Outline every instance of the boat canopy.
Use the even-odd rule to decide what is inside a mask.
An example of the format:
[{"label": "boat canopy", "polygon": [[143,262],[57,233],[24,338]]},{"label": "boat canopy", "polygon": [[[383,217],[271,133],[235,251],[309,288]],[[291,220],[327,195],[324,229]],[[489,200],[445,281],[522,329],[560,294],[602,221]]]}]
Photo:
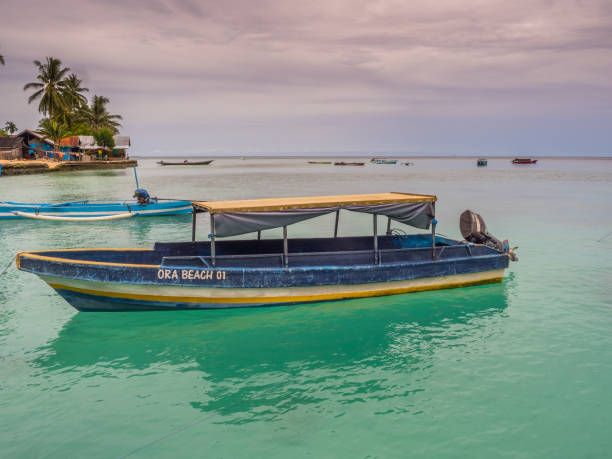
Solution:
[{"label": "boat canopy", "polygon": [[388,193],[299,197],[225,201],[210,201],[192,202],[195,212],[209,212],[214,221],[213,235],[220,237],[225,237],[281,227],[344,209],[351,211],[387,216],[391,219],[417,228],[428,229],[435,214],[435,206],[436,196],[392,192]]}]

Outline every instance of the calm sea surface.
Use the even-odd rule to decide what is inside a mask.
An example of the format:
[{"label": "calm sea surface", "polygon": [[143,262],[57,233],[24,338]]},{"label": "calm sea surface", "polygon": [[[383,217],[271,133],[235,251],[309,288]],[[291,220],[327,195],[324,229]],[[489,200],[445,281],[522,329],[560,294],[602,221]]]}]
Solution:
[{"label": "calm sea surface", "polygon": [[[11,269],[0,280],[0,456],[5,457],[483,457],[610,457],[612,449],[612,239],[612,178],[612,161],[542,160],[535,166],[512,166],[508,160],[490,160],[488,168],[476,168],[474,159],[414,159],[415,167],[371,165],[359,168],[310,165],[299,159],[225,159],[206,167],[159,167],[154,160],[140,160],[139,181],[153,195],[166,198],[218,199],[397,191],[436,194],[440,233],[459,238],[458,214],[467,207],[482,214],[493,234],[519,247],[520,262],[512,264],[502,285],[488,286],[311,305],[247,310],[127,313],[77,313],[36,276]],[[0,222],[0,272],[17,251],[79,247],[149,247],[156,241],[181,241],[190,239],[190,216],[135,219],[101,223]],[[0,177],[0,201],[65,201],[85,198],[122,200],[130,197],[135,186],[131,170]],[[333,234],[333,217],[326,216],[288,228],[290,237]],[[342,235],[370,234],[370,216],[343,214],[339,228]],[[205,217],[200,218],[199,239],[209,234]]]}]

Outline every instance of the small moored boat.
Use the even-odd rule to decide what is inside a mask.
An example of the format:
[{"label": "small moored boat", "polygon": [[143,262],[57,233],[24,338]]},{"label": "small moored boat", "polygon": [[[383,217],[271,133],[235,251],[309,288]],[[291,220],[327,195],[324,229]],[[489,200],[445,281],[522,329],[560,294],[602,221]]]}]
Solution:
[{"label": "small moored boat", "polygon": [[363,162],[334,162],[334,165],[337,166],[363,166],[366,164]]},{"label": "small moored boat", "polygon": [[173,162],[161,160],[156,163],[163,166],[179,165],[183,166],[190,165],[207,165],[211,164],[214,160],[196,161],[191,161],[185,160],[181,162]]},{"label": "small moored boat", "polygon": [[187,214],[191,212],[191,201],[159,200],[151,197],[148,201],[130,200],[119,202],[98,202],[85,200],[60,203],[56,204],[42,203],[30,203],[0,202],[0,219],[27,218],[41,220],[68,221],[94,221],[109,220],[133,217]]},{"label": "small moored boat", "polygon": [[330,165],[333,163],[330,161],[308,161],[308,164],[323,165]]},{"label": "small moored boat", "polygon": [[483,158],[479,158],[477,161],[477,166],[480,167],[486,167],[488,164],[488,160]]},{"label": "small moored boat", "polygon": [[[436,235],[435,196],[398,193],[365,194],[237,201],[193,202],[192,242],[156,243],[152,249],[73,249],[18,253],[16,263],[20,270],[37,274],[74,307],[86,311],[162,310],[228,308],[294,304],[379,296],[501,282],[510,259],[517,259],[506,241],[502,242],[490,235],[481,217],[469,210],[462,214],[460,224],[464,242]],[[291,224],[327,214],[335,214],[333,237],[288,239],[287,227]],[[372,214],[373,235],[360,237],[338,237],[340,210]],[[210,241],[195,241],[197,213],[209,213],[211,229]],[[431,229],[431,233],[410,235],[396,233],[391,228],[391,221],[423,229]],[[261,239],[261,231],[281,227],[283,231],[283,239]],[[217,239],[256,232],[258,237],[251,240],[221,240]],[[387,217],[387,229],[384,235],[378,235],[378,216]]]},{"label": "small moored boat", "polygon": [[0,203],[0,219],[25,218],[37,220],[83,222],[92,222],[121,219],[137,216],[154,216],[186,214],[191,212],[191,201],[170,199],[160,199],[156,197],[151,197],[146,189],[140,187],[136,169],[134,165],[134,175],[136,186],[133,197],[136,200],[127,200],[119,202],[110,202],[83,200],[72,201],[60,203],[20,203],[5,201]]},{"label": "small moored boat", "polygon": [[512,160],[513,165],[514,164],[536,164],[538,160],[537,159],[525,158],[516,158]]}]

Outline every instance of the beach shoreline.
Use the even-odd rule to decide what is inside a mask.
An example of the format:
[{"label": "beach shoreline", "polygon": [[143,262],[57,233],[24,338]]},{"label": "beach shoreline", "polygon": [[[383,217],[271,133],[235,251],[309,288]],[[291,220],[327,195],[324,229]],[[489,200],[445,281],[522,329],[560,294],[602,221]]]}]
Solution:
[{"label": "beach shoreline", "polygon": [[0,160],[1,172],[1,176],[36,174],[58,172],[106,169],[119,169],[132,167],[138,165],[137,160],[120,160],[98,161],[61,161],[39,160]]}]

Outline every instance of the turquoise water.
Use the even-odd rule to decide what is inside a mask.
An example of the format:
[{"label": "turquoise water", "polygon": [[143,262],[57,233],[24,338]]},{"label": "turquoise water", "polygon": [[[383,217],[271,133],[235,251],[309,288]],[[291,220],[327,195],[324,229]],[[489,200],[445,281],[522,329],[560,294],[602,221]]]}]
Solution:
[{"label": "turquoise water", "polygon": [[[140,160],[140,184],[159,197],[210,199],[394,191],[437,194],[439,232],[458,238],[458,216],[466,207],[483,214],[491,232],[519,247],[520,262],[512,264],[502,285],[488,286],[311,305],[248,310],[127,313],[77,313],[37,277],[11,268],[0,281],[0,454],[4,457],[478,457],[602,457],[611,455],[612,393],[612,234],[612,161],[543,160],[536,166],[511,166],[507,160],[490,160],[487,168],[475,168],[475,160],[413,160],[415,167],[377,165],[359,168],[307,165],[304,160],[216,160],[211,167],[158,167],[153,160]],[[178,241],[190,239],[190,216],[125,220],[93,224],[22,221],[0,222],[0,271],[19,250],[77,247],[143,247],[160,240]],[[126,199],[134,188],[131,170],[0,177],[0,200],[61,201],[88,198]],[[328,216],[289,227],[289,237],[333,233],[333,217]],[[340,234],[369,234],[371,221],[369,215],[342,215]],[[197,234],[203,239],[209,232],[203,216]]]}]

